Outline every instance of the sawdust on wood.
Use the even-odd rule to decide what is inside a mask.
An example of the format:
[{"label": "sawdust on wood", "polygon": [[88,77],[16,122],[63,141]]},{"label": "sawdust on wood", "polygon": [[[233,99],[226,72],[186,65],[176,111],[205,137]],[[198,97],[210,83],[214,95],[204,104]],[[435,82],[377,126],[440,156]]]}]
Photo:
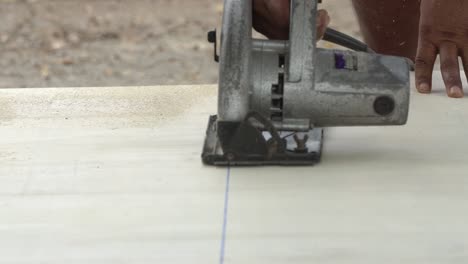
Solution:
[{"label": "sawdust on wood", "polygon": [[215,100],[217,92],[216,86],[210,85],[200,86],[170,86],[148,87],[109,87],[87,88],[56,88],[34,89],[9,89],[0,91],[0,101],[3,108],[8,108],[8,111],[1,111],[0,122],[14,122],[21,127],[21,123],[35,124],[42,126],[57,127],[66,126],[87,127],[91,126],[116,128],[135,127],[154,127],[165,121],[170,121],[194,106],[203,106],[209,100]]}]

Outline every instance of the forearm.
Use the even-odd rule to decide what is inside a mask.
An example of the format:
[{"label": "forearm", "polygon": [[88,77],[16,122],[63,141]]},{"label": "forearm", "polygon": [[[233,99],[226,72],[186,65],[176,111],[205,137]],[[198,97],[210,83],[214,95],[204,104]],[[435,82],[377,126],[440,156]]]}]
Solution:
[{"label": "forearm", "polygon": [[420,13],[420,0],[352,0],[356,11],[363,36],[367,44],[373,49],[379,53],[408,57],[414,60],[418,44],[419,21]]}]

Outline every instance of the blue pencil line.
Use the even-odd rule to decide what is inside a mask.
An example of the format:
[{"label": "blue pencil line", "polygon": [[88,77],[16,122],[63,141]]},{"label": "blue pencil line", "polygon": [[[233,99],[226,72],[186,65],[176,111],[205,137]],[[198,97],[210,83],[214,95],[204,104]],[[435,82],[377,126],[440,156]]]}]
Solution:
[{"label": "blue pencil line", "polygon": [[220,251],[220,259],[219,264],[224,264],[225,256],[226,237],[227,229],[228,208],[229,194],[230,180],[231,168],[229,167],[227,168],[226,183],[225,191],[224,204],[223,222],[222,231],[221,246]]}]

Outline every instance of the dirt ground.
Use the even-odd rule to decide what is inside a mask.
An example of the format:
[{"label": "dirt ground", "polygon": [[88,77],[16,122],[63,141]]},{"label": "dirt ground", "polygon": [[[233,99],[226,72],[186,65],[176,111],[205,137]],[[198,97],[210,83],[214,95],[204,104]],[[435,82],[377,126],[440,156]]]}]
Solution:
[{"label": "dirt ground", "polygon": [[[56,87],[79,86],[122,86],[137,85],[214,83],[217,79],[217,66],[212,60],[212,46],[206,42],[206,32],[216,27],[220,28],[223,0],[136,0],[132,1],[116,0],[69,0],[65,1],[51,0],[0,0],[0,87]],[[350,34],[359,37],[359,32],[349,0],[328,0],[321,6],[331,13],[333,27]]]}]

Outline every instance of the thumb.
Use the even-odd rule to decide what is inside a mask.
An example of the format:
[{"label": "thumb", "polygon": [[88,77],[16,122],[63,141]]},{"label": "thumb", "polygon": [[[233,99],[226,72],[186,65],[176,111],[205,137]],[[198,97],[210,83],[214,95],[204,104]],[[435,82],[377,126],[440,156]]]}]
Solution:
[{"label": "thumb", "polygon": [[327,11],[325,10],[319,10],[317,14],[317,19],[316,17],[317,23],[317,40],[318,40],[322,39],[328,26],[330,23],[331,19]]}]

